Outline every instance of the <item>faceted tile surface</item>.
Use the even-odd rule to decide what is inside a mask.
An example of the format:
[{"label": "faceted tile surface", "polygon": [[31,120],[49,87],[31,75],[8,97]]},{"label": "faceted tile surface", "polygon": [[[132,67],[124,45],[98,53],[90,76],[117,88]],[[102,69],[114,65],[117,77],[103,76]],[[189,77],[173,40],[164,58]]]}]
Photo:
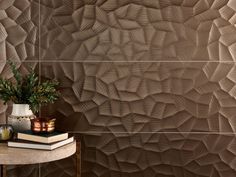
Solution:
[{"label": "faceted tile surface", "polygon": [[101,61],[161,61],[171,60],[192,61],[235,61],[235,43],[236,39],[235,35],[236,31],[235,25],[236,19],[235,12],[236,10],[234,0],[173,0],[169,1],[163,0],[149,0],[145,1],[135,0],[93,0],[89,1],[83,0],[41,0],[41,55],[43,60],[48,60]]},{"label": "faceted tile surface", "polygon": [[58,126],[63,129],[78,132],[155,132],[160,131],[183,132],[199,132],[203,131],[218,132],[235,132],[235,117],[236,113],[235,86],[235,63],[201,62],[196,63],[182,62],[138,62],[126,63],[122,62],[116,63],[71,63],[60,62],[46,63],[42,63],[42,76],[51,79],[56,78],[60,83],[61,99],[48,112],[58,118]]},{"label": "faceted tile surface", "polygon": [[33,165],[24,165],[12,166],[8,166],[7,169],[7,176],[12,177],[39,177],[39,165],[37,164]]},{"label": "faceted tile surface", "polygon": [[[235,109],[236,103],[235,94],[236,26],[236,5],[235,0],[61,0],[1,0],[0,5],[0,62],[8,59],[19,61],[35,60],[39,59],[39,73],[44,78],[57,78],[61,84],[62,97],[56,104],[42,109],[42,115],[51,115],[57,118],[57,128],[82,133],[83,140],[82,157],[82,177],[151,177],[155,176],[168,177],[235,177]],[[74,167],[70,165],[73,159],[67,159],[63,161],[42,165],[41,175],[46,176],[74,176]],[[2,63],[0,67],[1,75],[9,78],[13,77]],[[1,118],[5,115],[6,107],[0,105],[0,112]],[[25,173],[26,177],[34,175],[30,167]],[[21,171],[13,173],[21,176]]]},{"label": "faceted tile surface", "polygon": [[0,57],[0,61],[9,60],[19,61],[32,60],[38,60],[38,56],[39,52],[38,48],[39,44],[39,4],[34,0],[1,0],[0,5],[0,48],[1,52]]},{"label": "faceted tile surface", "polygon": [[74,156],[61,160],[53,162],[46,163],[41,165],[41,177],[76,177],[76,158],[77,157]]},{"label": "faceted tile surface", "polygon": [[95,134],[85,135],[85,148],[82,155],[84,159],[82,167],[83,175],[87,177],[113,177],[117,176],[128,177],[191,177],[223,177],[228,176],[232,177],[236,175],[235,156],[235,144],[236,142],[235,135],[223,134],[201,134],[168,133],[139,133],[135,134],[125,133],[111,133],[109,134]]}]

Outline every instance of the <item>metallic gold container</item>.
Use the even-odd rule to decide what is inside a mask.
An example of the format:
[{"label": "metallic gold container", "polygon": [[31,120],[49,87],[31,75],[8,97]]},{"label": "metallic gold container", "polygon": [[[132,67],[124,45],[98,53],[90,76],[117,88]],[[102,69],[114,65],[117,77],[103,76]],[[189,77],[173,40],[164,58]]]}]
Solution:
[{"label": "metallic gold container", "polygon": [[10,125],[6,124],[2,124],[1,126],[0,124],[0,141],[4,141],[9,140],[13,137],[13,127]]},{"label": "metallic gold container", "polygon": [[34,118],[36,119],[32,119],[31,122],[31,128],[32,132],[37,133],[50,133],[54,131],[55,129],[55,120],[57,119],[45,118]]}]

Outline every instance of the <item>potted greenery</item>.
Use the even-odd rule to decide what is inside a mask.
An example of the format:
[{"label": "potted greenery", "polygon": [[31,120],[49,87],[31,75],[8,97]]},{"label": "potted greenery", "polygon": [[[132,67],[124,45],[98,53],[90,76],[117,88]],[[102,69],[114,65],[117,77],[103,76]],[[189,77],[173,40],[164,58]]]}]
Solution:
[{"label": "potted greenery", "polygon": [[42,105],[46,105],[50,103],[54,103],[58,99],[59,93],[56,88],[59,83],[53,80],[47,80],[43,82],[40,82],[38,77],[31,67],[29,74],[23,75],[18,71],[16,66],[13,62],[9,62],[14,78],[14,82],[0,77],[0,97],[4,102],[5,105],[9,101],[13,102],[12,112],[8,119],[8,123],[12,125],[15,130],[19,131],[26,130],[30,129],[30,119],[34,118],[37,114],[39,110]]}]

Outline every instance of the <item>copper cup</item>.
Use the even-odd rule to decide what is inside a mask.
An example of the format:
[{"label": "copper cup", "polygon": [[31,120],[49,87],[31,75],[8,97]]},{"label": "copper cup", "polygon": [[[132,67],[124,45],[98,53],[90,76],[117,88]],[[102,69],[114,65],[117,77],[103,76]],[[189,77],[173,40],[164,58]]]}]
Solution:
[{"label": "copper cup", "polygon": [[55,129],[55,120],[57,119],[45,118],[34,118],[36,119],[31,119],[31,128],[32,132],[37,133],[50,133],[54,131]]}]

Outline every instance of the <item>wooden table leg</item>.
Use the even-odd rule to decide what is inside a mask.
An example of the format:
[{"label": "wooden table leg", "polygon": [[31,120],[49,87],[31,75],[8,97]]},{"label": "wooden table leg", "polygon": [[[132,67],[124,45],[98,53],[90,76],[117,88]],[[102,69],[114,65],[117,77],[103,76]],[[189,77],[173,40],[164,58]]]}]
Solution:
[{"label": "wooden table leg", "polygon": [[6,174],[6,170],[4,165],[0,165],[0,177],[6,177],[7,175]]},{"label": "wooden table leg", "polygon": [[77,173],[76,177],[81,177],[81,146],[80,141],[77,141],[77,145],[76,158],[77,172]]},{"label": "wooden table leg", "polygon": [[3,177],[3,165],[0,165],[0,177]]}]

